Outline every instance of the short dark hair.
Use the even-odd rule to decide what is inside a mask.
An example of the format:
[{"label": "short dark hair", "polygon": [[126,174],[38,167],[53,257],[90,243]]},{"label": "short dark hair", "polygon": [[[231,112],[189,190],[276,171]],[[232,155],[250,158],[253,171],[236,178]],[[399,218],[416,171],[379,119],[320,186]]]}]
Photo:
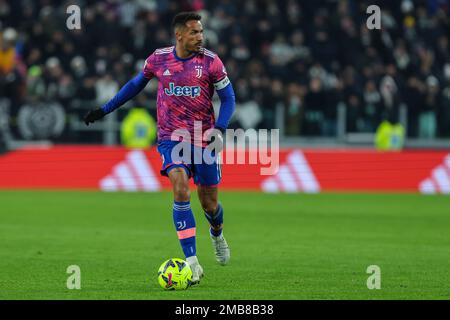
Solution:
[{"label": "short dark hair", "polygon": [[201,20],[201,15],[195,12],[180,12],[173,18],[172,23],[172,28],[175,29],[179,27],[185,27],[187,21],[193,20],[197,20],[197,21]]}]

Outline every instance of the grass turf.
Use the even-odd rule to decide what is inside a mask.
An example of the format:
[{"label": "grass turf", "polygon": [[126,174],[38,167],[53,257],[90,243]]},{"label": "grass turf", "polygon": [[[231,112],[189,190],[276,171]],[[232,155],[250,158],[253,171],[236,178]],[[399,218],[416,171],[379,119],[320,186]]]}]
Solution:
[{"label": "grass turf", "polygon": [[[229,266],[220,266],[215,262],[209,237],[207,221],[202,215],[195,193],[192,202],[197,224],[197,252],[206,274],[200,285],[185,291],[163,291],[157,283],[156,272],[161,262],[172,257],[183,257],[172,222],[172,195],[168,193],[117,193],[58,191],[0,191],[0,299],[450,299],[450,197],[397,194],[275,194],[224,192],[220,196],[225,212],[225,234],[232,250],[232,257]],[[81,290],[70,290],[66,288],[67,275],[66,270],[69,265],[78,265],[81,269]],[[366,268],[371,265],[378,265],[381,269],[381,290],[369,290],[366,285],[367,277]]]}]

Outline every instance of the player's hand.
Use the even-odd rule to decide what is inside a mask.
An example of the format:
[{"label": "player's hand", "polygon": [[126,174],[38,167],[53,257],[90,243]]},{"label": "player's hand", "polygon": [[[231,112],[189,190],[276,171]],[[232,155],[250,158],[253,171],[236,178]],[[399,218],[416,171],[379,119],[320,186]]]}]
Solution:
[{"label": "player's hand", "polygon": [[207,149],[211,151],[215,150],[215,154],[217,154],[223,150],[224,144],[224,137],[225,129],[219,128],[220,127],[216,127],[209,133],[208,138],[208,142]]},{"label": "player's hand", "polygon": [[104,117],[105,115],[104,111],[100,108],[95,109],[91,110],[84,116],[84,121],[87,126],[89,126],[89,123],[92,123]]}]

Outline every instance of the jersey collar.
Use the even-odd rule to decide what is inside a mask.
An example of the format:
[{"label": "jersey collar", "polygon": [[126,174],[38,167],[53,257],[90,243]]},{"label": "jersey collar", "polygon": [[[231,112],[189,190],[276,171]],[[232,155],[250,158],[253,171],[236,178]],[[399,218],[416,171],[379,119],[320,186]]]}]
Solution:
[{"label": "jersey collar", "polygon": [[195,57],[195,55],[196,57],[198,53],[196,53],[193,55],[187,58],[181,58],[177,56],[176,52],[176,48],[174,45],[173,54],[176,60],[181,61],[186,61],[191,59]]}]

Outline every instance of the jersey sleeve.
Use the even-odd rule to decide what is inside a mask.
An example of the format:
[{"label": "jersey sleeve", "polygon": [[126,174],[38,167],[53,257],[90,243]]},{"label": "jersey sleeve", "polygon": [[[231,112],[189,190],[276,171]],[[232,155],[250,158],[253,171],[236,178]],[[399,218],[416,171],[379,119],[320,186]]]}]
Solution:
[{"label": "jersey sleeve", "polygon": [[145,61],[142,71],[145,78],[150,80],[151,79],[155,76],[155,71],[154,64],[155,56],[153,52]]},{"label": "jersey sleeve", "polygon": [[224,88],[230,83],[229,79],[227,75],[226,69],[222,62],[220,58],[216,55],[213,61],[210,66],[210,78],[216,90],[220,90]]}]

